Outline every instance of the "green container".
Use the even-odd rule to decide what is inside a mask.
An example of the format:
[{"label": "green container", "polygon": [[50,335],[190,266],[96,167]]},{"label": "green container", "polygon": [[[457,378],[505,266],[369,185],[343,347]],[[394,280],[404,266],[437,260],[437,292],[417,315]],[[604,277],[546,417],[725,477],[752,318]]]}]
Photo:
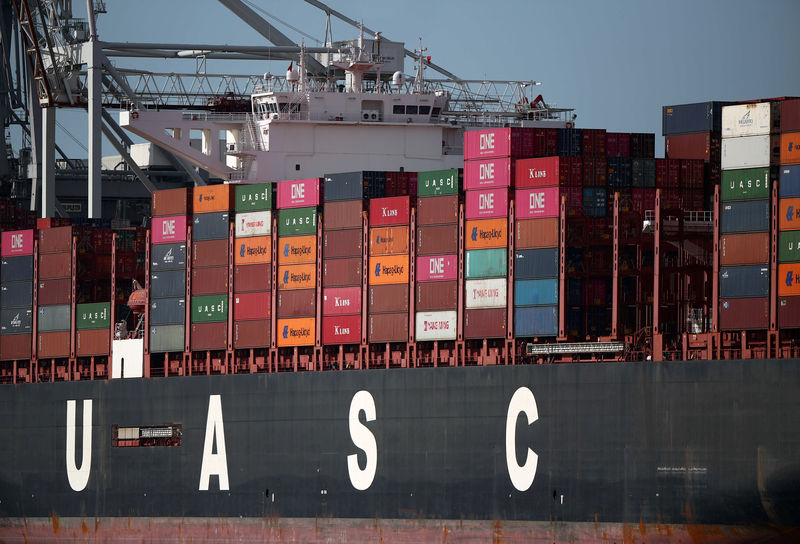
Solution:
[{"label": "green container", "polygon": [[228,294],[194,296],[191,300],[191,323],[209,323],[222,322],[227,320],[228,304]]},{"label": "green container", "polygon": [[153,353],[174,352],[183,352],[185,347],[184,340],[184,334],[185,332],[183,323],[176,325],[168,325],[150,326],[149,352]]},{"label": "green container", "polygon": [[800,262],[800,231],[780,231],[778,237],[778,258],[780,263],[789,263]]},{"label": "green container", "polygon": [[76,330],[102,329],[108,329],[110,326],[110,303],[93,303],[77,304],[76,309]]},{"label": "green container", "polygon": [[279,236],[286,236],[309,235],[316,234],[317,230],[317,207],[306,207],[302,208],[285,209],[279,210],[278,231]]},{"label": "green container", "polygon": [[449,169],[447,170],[442,170],[423,172],[418,172],[417,191],[417,196],[424,197],[457,194],[459,190],[460,180],[462,176],[462,170],[458,169]]},{"label": "green container", "polygon": [[720,197],[722,201],[743,200],[749,200],[770,199],[770,168],[754,168],[752,169],[730,170],[723,170],[720,191]]},{"label": "green container", "polygon": [[498,248],[492,249],[472,250],[466,251],[465,274],[467,279],[491,278],[496,277],[507,277],[507,262],[508,252],[507,248]]},{"label": "green container", "polygon": [[235,186],[235,212],[241,212],[265,211],[272,209],[272,184],[268,183],[260,183],[258,184],[240,184]]}]

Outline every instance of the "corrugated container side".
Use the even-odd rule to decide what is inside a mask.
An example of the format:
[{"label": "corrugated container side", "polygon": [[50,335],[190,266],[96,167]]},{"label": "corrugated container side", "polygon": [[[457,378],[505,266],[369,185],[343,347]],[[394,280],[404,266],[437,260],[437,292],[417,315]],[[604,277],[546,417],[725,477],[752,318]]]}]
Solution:
[{"label": "corrugated container side", "polygon": [[477,249],[500,248],[508,246],[508,220],[504,218],[501,219],[467,220],[465,226],[465,246],[467,250]]},{"label": "corrugated container side", "polygon": [[279,290],[288,290],[313,289],[316,285],[316,263],[311,264],[289,265],[279,266],[277,280]]},{"label": "corrugated container side", "polygon": [[38,348],[37,351],[38,358],[62,358],[70,356],[70,330],[57,332],[47,332],[38,334],[37,339]]},{"label": "corrugated container side", "polygon": [[559,235],[560,229],[558,217],[551,218],[522,220],[516,222],[515,228],[516,232],[515,239],[515,247],[520,250],[550,247],[557,247],[559,244]]},{"label": "corrugated container side", "polygon": [[323,239],[322,243],[324,259],[347,257],[358,257],[362,255],[363,235],[361,228],[343,230],[323,231]]},{"label": "corrugated container side", "polygon": [[707,162],[718,162],[722,143],[720,135],[714,132],[704,132],[700,133],[667,135],[665,139],[665,157],[671,159],[698,159]]},{"label": "corrugated container side", "polygon": [[270,347],[271,337],[271,322],[268,318],[263,320],[235,321],[233,329],[233,344],[235,349],[266,347]]},{"label": "corrugated container side", "polygon": [[496,188],[494,189],[467,191],[466,193],[465,216],[467,220],[476,219],[500,218],[508,216],[508,188]]},{"label": "corrugated container side", "polygon": [[522,129],[501,128],[467,131],[464,134],[464,161],[482,158],[514,156],[518,155],[521,150],[521,146],[512,147],[512,131],[517,131],[518,135]]},{"label": "corrugated container side", "polygon": [[269,319],[271,316],[271,292],[251,292],[249,293],[239,293],[233,296],[233,319],[236,321],[262,319]]},{"label": "corrugated container side", "polygon": [[[72,278],[63,278],[65,279],[43,280],[39,281],[37,299],[39,306],[69,304],[72,298],[71,287]],[[26,304],[19,304],[21,306]]]},{"label": "corrugated container side", "polygon": [[320,203],[320,178],[307,178],[309,179],[279,181],[277,184],[277,207],[280,209],[316,206]]},{"label": "corrugated container side", "polygon": [[778,237],[778,256],[779,262],[785,263],[792,262],[800,262],[800,230],[790,231],[779,232]]},{"label": "corrugated container side", "polygon": [[324,316],[361,314],[361,300],[362,286],[353,286],[351,287],[337,287],[324,289],[322,295],[323,299],[322,303]]},{"label": "corrugated container side", "polygon": [[409,255],[392,255],[388,256],[369,257],[369,262],[368,271],[369,285],[379,285],[403,283],[408,283],[409,279]]},{"label": "corrugated container side", "polygon": [[778,295],[782,297],[785,296],[792,296],[800,294],[800,264],[794,263],[782,263],[778,265]]},{"label": "corrugated container side", "polygon": [[781,103],[781,116],[780,120],[781,124],[781,129],[786,132],[800,131],[800,99],[789,99],[791,100],[786,100]]},{"label": "corrugated container side", "polygon": [[180,297],[174,298],[166,298],[152,299],[150,305],[150,325],[161,325],[180,324],[185,323],[186,317],[186,307],[185,298]]},{"label": "corrugated container side", "polygon": [[449,169],[447,170],[442,170],[422,172],[418,172],[417,195],[420,197],[430,197],[444,195],[457,195],[460,188],[460,179],[463,173],[458,169]]},{"label": "corrugated container side", "polygon": [[665,135],[695,132],[721,132],[722,107],[730,104],[730,102],[721,102],[715,101],[689,104],[665,106],[662,109],[662,134]]},{"label": "corrugated container side", "polygon": [[720,197],[722,201],[741,200],[750,200],[769,199],[771,187],[770,180],[770,168],[755,168],[753,169],[727,170],[722,171],[722,177],[720,187]]},{"label": "corrugated container side", "polygon": [[69,304],[63,304],[61,305],[39,306],[37,316],[37,324],[38,332],[70,331],[71,309]]},{"label": "corrugated container side", "polygon": [[783,231],[796,230],[800,229],[800,198],[783,198],[779,200],[779,230]]},{"label": "corrugated container side", "polygon": [[454,195],[438,196],[418,199],[417,204],[417,226],[436,225],[457,225],[459,212],[459,196],[455,193]]},{"label": "corrugated container side", "polygon": [[417,257],[416,266],[416,282],[447,281],[457,279],[458,267],[458,257],[455,253],[451,255],[423,256]]},{"label": "corrugated container side", "polygon": [[322,320],[322,343],[325,345],[350,344],[359,344],[361,341],[361,315],[337,315],[335,316],[325,316]]},{"label": "corrugated container side", "polygon": [[190,190],[187,188],[176,188],[178,189],[158,190],[153,192],[152,195],[151,205],[152,217],[187,215],[191,210]]},{"label": "corrugated container side", "polygon": [[[721,299],[719,309],[719,318],[721,330],[739,330],[766,329],[769,327],[769,298],[765,297],[759,298]],[[779,326],[786,326],[780,322],[780,306],[778,310],[779,316]]]},{"label": "corrugated container side", "polygon": [[317,240],[316,236],[306,236],[284,237],[278,239],[278,261],[279,265],[289,265],[315,263],[317,259]]},{"label": "corrugated container side", "polygon": [[152,235],[152,244],[172,244],[182,242],[186,242],[186,232],[187,220],[186,216],[169,216],[167,217],[153,217],[151,229]]},{"label": "corrugated container side", "polygon": [[[777,326],[784,329],[789,328],[800,328],[800,297],[796,296],[791,296],[787,297],[779,297],[777,303]],[[757,328],[767,329],[768,325],[768,320],[766,317],[768,314],[768,299],[765,299],[763,313],[765,317],[761,323],[766,323]],[[737,315],[737,317],[755,317],[753,316],[741,316]],[[761,311],[757,315],[761,316]],[[761,306],[757,309],[761,310]]]},{"label": "corrugated container side", "polygon": [[301,290],[295,290],[279,291],[277,295],[276,306],[277,317],[282,318],[309,317],[316,317],[316,293],[315,289],[303,289]]},{"label": "corrugated container side", "polygon": [[517,161],[515,176],[515,186],[517,189],[541,187],[553,187],[561,185],[560,174],[560,164],[567,159],[555,156],[553,157],[546,157],[523,159]]},{"label": "corrugated container side", "polygon": [[220,267],[193,268],[192,273],[191,294],[194,296],[227,293],[228,289],[228,269],[225,265]]},{"label": "corrugated container side", "polygon": [[507,332],[507,308],[501,308],[499,309],[473,309],[464,311],[464,337],[468,339],[483,338],[502,338],[506,336]]},{"label": "corrugated container side", "polygon": [[194,296],[191,300],[191,323],[215,323],[227,321],[228,311],[228,299],[227,294],[221,294],[219,295],[212,295]]},{"label": "corrugated container side", "polygon": [[507,306],[507,278],[493,278],[495,279],[471,280],[465,281],[465,307],[469,309],[476,308],[503,308]]},{"label": "corrugated container side", "polygon": [[517,189],[515,197],[515,208],[516,218],[520,220],[540,218],[550,218],[559,216],[561,191],[558,187],[543,187],[545,188]]},{"label": "corrugated container side", "polygon": [[272,232],[272,212],[269,210],[262,211],[241,213],[237,213],[234,218],[235,228],[235,237],[239,238],[255,236],[269,236]]},{"label": "corrugated container side", "polygon": [[721,119],[721,128],[722,136],[726,138],[733,137],[749,136],[769,134],[772,130],[771,115],[771,105],[768,101],[761,103],[754,103],[726,106],[722,108]]},{"label": "corrugated container side", "polygon": [[0,233],[0,256],[5,257],[29,256],[33,254],[34,229],[27,230],[7,231]]},{"label": "corrugated container side", "polygon": [[4,361],[29,359],[32,353],[32,335],[28,333],[24,334],[4,335],[0,338],[0,360]]},{"label": "corrugated container side", "polygon": [[458,253],[458,229],[457,225],[430,225],[417,227],[417,242],[416,251],[417,255],[430,255],[453,254]]},{"label": "corrugated container side", "polygon": [[457,311],[438,311],[436,312],[417,312],[415,320],[416,341],[440,341],[455,340],[457,337]]},{"label": "corrugated container side", "polygon": [[232,207],[231,199],[232,195],[231,185],[225,184],[219,184],[215,185],[197,186],[193,188],[193,213],[200,214],[229,211]]},{"label": "corrugated container side", "polygon": [[360,229],[362,226],[362,218],[363,202],[360,200],[345,200],[343,201],[325,202],[323,210],[323,229],[327,231],[345,229]]},{"label": "corrugated container side", "polygon": [[508,187],[513,184],[515,173],[515,161],[508,157],[496,157],[494,158],[467,160],[464,163],[464,187],[467,191],[480,189]]},{"label": "corrugated container side", "polygon": [[231,216],[229,212],[215,212],[211,213],[194,214],[192,221],[192,239],[193,243],[211,240],[227,240],[229,235],[229,227]]},{"label": "corrugated container side", "polygon": [[720,231],[724,234],[754,232],[768,232],[770,223],[769,219],[770,211],[769,200],[751,200],[753,201],[729,202],[721,203]]},{"label": "corrugated container side", "polygon": [[559,255],[558,256],[559,248],[550,248],[515,251],[515,278],[520,280],[527,279],[549,279],[558,277]]},{"label": "corrugated container side", "polygon": [[369,229],[369,256],[394,255],[409,254],[409,226],[395,226],[393,227],[374,227]]},{"label": "corrugated container side", "polygon": [[278,236],[289,236],[308,235],[315,234],[317,230],[317,211],[316,207],[303,207],[305,208],[283,209],[279,210],[278,215]]},{"label": "corrugated container side", "polygon": [[454,310],[457,308],[458,292],[458,286],[456,280],[449,281],[422,283],[418,283],[415,288],[415,307],[417,311],[423,312],[427,312],[449,310]]},{"label": "corrugated container side", "polygon": [[186,268],[186,242],[155,245],[151,246],[151,272],[157,272],[163,270],[174,270]]},{"label": "corrugated container side", "polygon": [[316,340],[315,318],[297,318],[295,319],[279,319],[277,322],[277,345],[280,347],[305,346],[313,346]]},{"label": "corrugated container side", "polygon": [[[737,298],[746,298],[765,297],[769,295],[769,265],[763,264],[720,268],[720,298],[730,299]],[[780,280],[783,275],[779,266],[779,295],[794,294],[781,287]],[[796,291],[800,294],[800,284]]]},{"label": "corrugated container side", "polygon": [[111,324],[110,319],[110,303],[106,302],[101,302],[97,303],[76,304],[76,330],[99,329],[109,329]]},{"label": "corrugated container side", "polygon": [[170,325],[150,326],[149,351],[153,353],[174,352],[184,352],[184,336],[185,332],[183,324],[172,324]]},{"label": "corrugated container side", "polygon": [[408,339],[409,317],[407,312],[402,313],[370,315],[368,318],[368,340],[370,343],[383,342],[406,342]]},{"label": "corrugated container side", "polygon": [[323,197],[325,202],[338,201],[361,201],[363,197],[363,185],[362,172],[354,172],[325,174],[324,181],[324,193]]},{"label": "corrugated container side", "polygon": [[546,279],[542,280],[527,280],[515,281],[514,286],[514,306],[520,306],[551,305],[558,305],[559,283],[558,279]]},{"label": "corrugated container side", "polygon": [[519,337],[550,336],[556,336],[558,333],[558,306],[533,306],[531,307],[517,307],[514,311],[514,320],[515,336]]},{"label": "corrugated container side", "polygon": [[795,166],[788,165],[779,167],[780,184],[779,182],[779,194],[780,198],[800,197],[800,166],[795,165]]},{"label": "corrugated container side", "polygon": [[235,212],[256,212],[260,211],[271,210],[272,206],[272,184],[268,183],[258,183],[256,184],[237,184],[234,191],[235,207]]},{"label": "corrugated container side", "polygon": [[771,140],[769,135],[762,136],[750,136],[738,138],[727,138],[722,140],[721,153],[721,166],[723,170],[734,169],[769,167],[772,155],[772,149]]},{"label": "corrugated container side", "polygon": [[73,231],[71,226],[65,226],[42,229],[39,230],[39,253],[51,253],[71,251],[72,245]]},{"label": "corrugated container side", "polygon": [[780,164],[785,165],[800,164],[800,132],[785,133],[780,135]]},{"label": "corrugated container side", "polygon": [[190,346],[192,351],[223,350],[227,348],[227,323],[223,322],[212,322],[210,323],[193,323],[191,326]]},{"label": "corrugated container side", "polygon": [[78,330],[76,333],[76,354],[80,357],[110,355],[110,334],[108,329],[96,329],[94,330]]},{"label": "corrugated container side", "polygon": [[33,259],[32,255],[25,255],[23,256],[3,257],[0,266],[0,282],[33,280]]},{"label": "corrugated container side", "polygon": [[410,198],[406,196],[393,197],[374,199],[369,200],[369,226],[377,226],[408,225],[410,218]]},{"label": "corrugated container side", "polygon": [[358,257],[356,258],[334,259],[329,259],[323,260],[323,277],[322,279],[324,287],[340,287],[358,285],[362,285],[362,259]]},{"label": "corrugated container side", "polygon": [[0,304],[3,308],[16,307],[32,307],[33,295],[33,285],[31,281],[13,281],[9,282],[3,282],[0,286]]},{"label": "corrugated container side", "polygon": [[465,264],[465,279],[475,279],[497,277],[503,277],[507,275],[507,269],[508,251],[504,248],[493,249],[473,250],[466,251]]},{"label": "corrugated container side", "polygon": [[238,293],[245,292],[269,291],[271,287],[271,266],[268,264],[256,264],[252,265],[238,265],[234,266],[234,292]]},{"label": "corrugated container side", "polygon": [[[272,255],[272,238],[268,236],[237,239],[234,244],[234,262],[235,266],[265,264],[271,263]],[[224,254],[227,260],[227,249]]]},{"label": "corrugated container side", "polygon": [[770,240],[769,233],[765,232],[763,233],[753,233],[721,235],[719,244],[720,264],[723,266],[731,266],[753,264],[760,264],[769,262],[770,244]]},{"label": "corrugated container side", "polygon": [[[32,330],[32,308],[4,308],[0,309],[0,335],[19,334],[31,334]],[[0,339],[0,344],[3,342]]]},{"label": "corrugated container side", "polygon": [[402,284],[380,285],[373,285],[369,287],[367,294],[368,312],[373,314],[386,313],[408,312],[409,306],[409,285],[404,283]]},{"label": "corrugated container side", "polygon": [[[192,241],[192,267],[218,267],[223,266],[227,267],[229,254],[227,238],[220,240],[198,241]],[[256,240],[254,238],[244,240]]]}]

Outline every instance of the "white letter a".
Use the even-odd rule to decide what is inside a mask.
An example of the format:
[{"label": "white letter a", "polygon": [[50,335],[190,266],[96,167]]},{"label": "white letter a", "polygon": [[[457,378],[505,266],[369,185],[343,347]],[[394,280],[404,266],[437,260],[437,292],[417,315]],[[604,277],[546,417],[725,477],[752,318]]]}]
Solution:
[{"label": "white letter a", "polygon": [[[211,474],[219,476],[219,490],[229,490],[229,486],[224,431],[221,403],[221,395],[210,395],[201,472],[199,490],[206,492],[209,488],[209,482]],[[216,440],[217,454],[213,454],[213,445]]]}]

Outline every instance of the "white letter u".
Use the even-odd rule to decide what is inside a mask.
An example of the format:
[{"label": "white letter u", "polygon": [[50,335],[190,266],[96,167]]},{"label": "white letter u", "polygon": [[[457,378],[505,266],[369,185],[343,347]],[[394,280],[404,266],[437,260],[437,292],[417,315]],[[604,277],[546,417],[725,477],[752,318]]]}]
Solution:
[{"label": "white letter u", "polygon": [[67,400],[66,443],[66,458],[67,474],[70,486],[75,491],[81,491],[85,489],[88,483],[91,468],[92,422],[92,399],[84,399],[83,404],[83,438],[81,466],[77,469],[75,457],[75,424],[76,400]]}]

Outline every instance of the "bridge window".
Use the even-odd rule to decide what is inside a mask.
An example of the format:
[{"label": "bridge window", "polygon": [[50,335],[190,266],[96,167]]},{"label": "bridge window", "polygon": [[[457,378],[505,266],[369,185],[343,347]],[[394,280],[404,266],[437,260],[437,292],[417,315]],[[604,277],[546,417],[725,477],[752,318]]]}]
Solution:
[{"label": "bridge window", "polygon": [[406,107],[406,114],[409,115],[417,115],[418,113],[418,107],[415,105],[410,105]]},{"label": "bridge window", "polygon": [[423,105],[419,107],[419,114],[422,115],[429,115],[432,107]]},{"label": "bridge window", "polygon": [[405,114],[405,106],[403,105],[394,105],[393,108],[393,114],[397,115],[401,115]]}]

